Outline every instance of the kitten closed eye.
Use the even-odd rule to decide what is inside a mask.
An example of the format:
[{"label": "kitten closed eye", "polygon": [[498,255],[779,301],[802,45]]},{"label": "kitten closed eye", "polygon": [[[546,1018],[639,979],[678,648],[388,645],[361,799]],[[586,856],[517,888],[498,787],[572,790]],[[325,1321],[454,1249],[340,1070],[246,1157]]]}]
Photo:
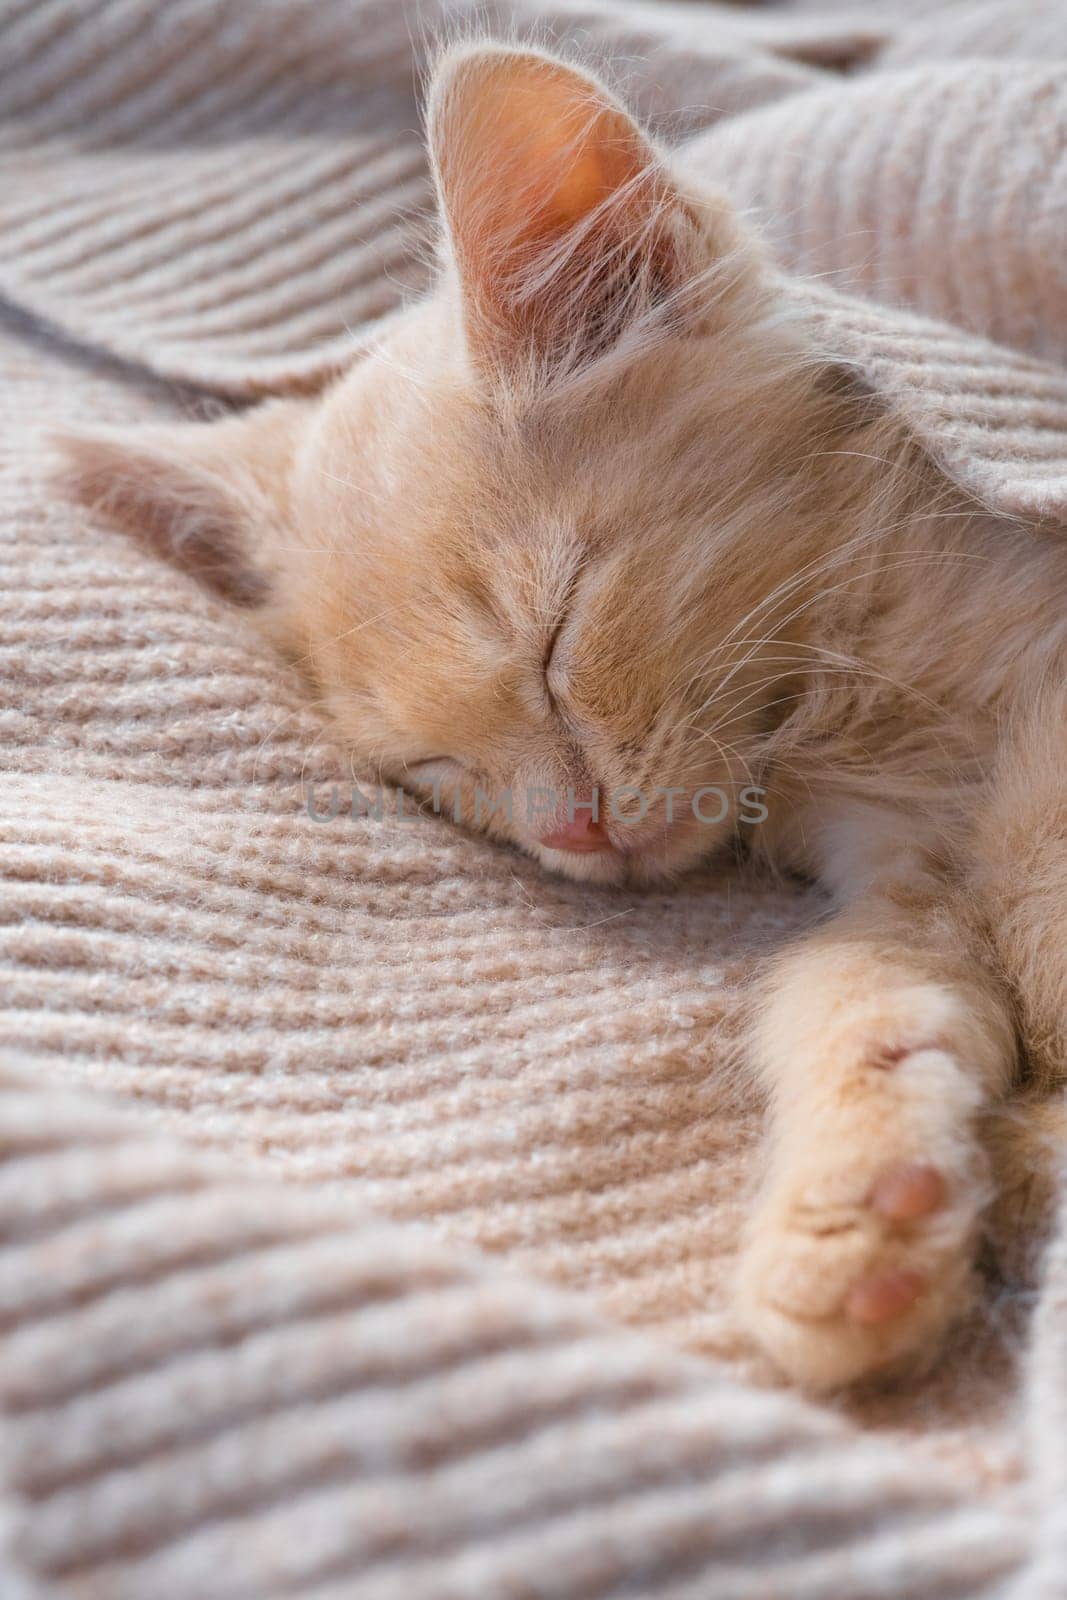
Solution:
[{"label": "kitten closed eye", "polygon": [[460,777],[464,770],[461,763],[449,756],[431,756],[412,762],[404,763],[401,773],[404,781],[424,786],[440,783],[450,779],[454,781]]}]

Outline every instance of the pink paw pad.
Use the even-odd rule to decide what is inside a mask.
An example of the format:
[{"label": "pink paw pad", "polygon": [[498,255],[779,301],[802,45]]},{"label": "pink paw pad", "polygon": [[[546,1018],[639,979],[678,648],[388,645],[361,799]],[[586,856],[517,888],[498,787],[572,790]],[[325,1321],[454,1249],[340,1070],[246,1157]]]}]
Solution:
[{"label": "pink paw pad", "polygon": [[896,1318],[911,1308],[926,1289],[926,1280],[920,1273],[898,1270],[873,1275],[859,1280],[852,1286],[845,1300],[845,1313],[852,1322],[864,1326],[873,1326]]},{"label": "pink paw pad", "polygon": [[870,1065],[881,1071],[892,1071],[912,1055],[921,1054],[926,1051],[942,1048],[934,1039],[909,1044],[883,1045],[875,1049],[869,1059]]},{"label": "pink paw pad", "polygon": [[871,1057],[871,1064],[878,1069],[884,1071],[890,1071],[906,1058],[913,1051],[907,1046],[891,1046],[887,1045],[877,1050]]},{"label": "pink paw pad", "polygon": [[875,1183],[869,1197],[871,1207],[890,1222],[912,1222],[929,1215],[941,1205],[945,1197],[945,1182],[936,1167],[920,1163],[908,1163],[889,1169]]}]

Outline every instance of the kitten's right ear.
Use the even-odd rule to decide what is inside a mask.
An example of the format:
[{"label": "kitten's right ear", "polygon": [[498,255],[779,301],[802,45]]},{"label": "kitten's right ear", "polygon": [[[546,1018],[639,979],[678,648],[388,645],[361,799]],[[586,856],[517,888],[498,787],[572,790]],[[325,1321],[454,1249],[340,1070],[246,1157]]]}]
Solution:
[{"label": "kitten's right ear", "polygon": [[256,608],[269,602],[278,564],[278,547],[285,543],[289,470],[307,418],[306,401],[276,401],[218,422],[147,426],[128,430],[65,432],[52,439],[58,458],[56,478],[68,496],[90,506],[231,602]]},{"label": "kitten's right ear", "polygon": [[572,371],[611,347],[625,330],[669,308],[678,308],[681,295],[712,258],[733,252],[739,235],[724,201],[709,210],[682,193],[659,153],[629,114],[594,77],[538,50],[485,46],[447,54],[434,76],[427,113],[429,141],[450,257],[458,279],[468,346],[477,364],[492,376],[553,375]]}]

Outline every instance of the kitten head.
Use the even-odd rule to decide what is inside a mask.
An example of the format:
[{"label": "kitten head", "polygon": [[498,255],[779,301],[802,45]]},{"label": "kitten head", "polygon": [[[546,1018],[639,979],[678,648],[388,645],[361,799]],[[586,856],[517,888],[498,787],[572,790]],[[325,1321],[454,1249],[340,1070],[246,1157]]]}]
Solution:
[{"label": "kitten head", "polygon": [[720,196],[679,175],[604,88],[584,73],[536,51],[481,47],[446,56],[434,79],[427,122],[442,221],[441,270],[433,295],[401,315],[321,398],[276,402],[218,423],[68,441],[68,472],[77,490],[257,615],[274,640],[309,665],[345,738],[373,767],[489,832],[517,842],[553,869],[596,882],[650,881],[690,865],[735,826],[744,787],[759,783],[770,741],[803,677],[809,626],[805,585],[847,517],[854,491],[826,461],[856,420],[781,308],[757,250]]}]

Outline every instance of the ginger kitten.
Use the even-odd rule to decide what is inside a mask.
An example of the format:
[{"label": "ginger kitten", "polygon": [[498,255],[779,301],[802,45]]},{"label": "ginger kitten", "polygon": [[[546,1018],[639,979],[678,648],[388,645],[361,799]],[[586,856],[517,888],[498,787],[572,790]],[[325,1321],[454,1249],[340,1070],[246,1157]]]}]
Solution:
[{"label": "ginger kitten", "polygon": [[[1059,776],[1067,695],[1067,548],[1029,530],[993,521],[947,484],[903,427],[821,353],[724,199],[664,157],[596,80],[538,51],[477,46],[445,56],[429,97],[429,138],[443,222],[440,281],[320,398],[276,402],[212,425],[165,427],[66,442],[72,487],[255,613],[279,647],[307,661],[345,739],[387,774],[577,880],[640,885],[674,877],[737,831],[745,791],[762,790],[767,816],[746,833],[755,854],[824,883],[837,912],[770,964],[751,1028],[751,1060],[770,1091],[773,1124],[765,1184],[749,1228],[737,1293],[748,1327],[790,1376],[828,1388],[927,1357],[968,1300],[980,1217],[991,1193],[977,1122],[1013,1079],[1018,1027],[1045,1078],[1062,1075],[1067,994],[1067,786]],[[493,802],[536,792],[553,796],[548,812]],[[727,797],[720,820],[692,801],[711,789]]]}]

